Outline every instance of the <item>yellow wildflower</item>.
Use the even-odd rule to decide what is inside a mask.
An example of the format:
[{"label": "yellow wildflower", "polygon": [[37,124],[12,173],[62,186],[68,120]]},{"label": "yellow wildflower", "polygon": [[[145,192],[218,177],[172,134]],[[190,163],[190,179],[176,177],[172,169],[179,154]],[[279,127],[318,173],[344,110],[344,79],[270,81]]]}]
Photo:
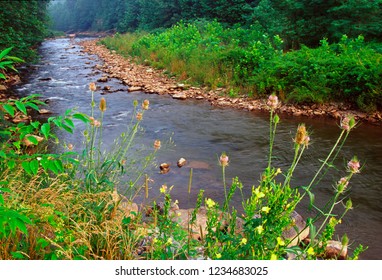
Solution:
[{"label": "yellow wildflower", "polygon": [[261,198],[265,197],[265,194],[259,190],[259,187],[255,189],[254,194],[255,194],[257,198]]},{"label": "yellow wildflower", "polygon": [[160,193],[164,193],[162,194],[166,193],[167,189],[167,185],[162,185],[162,187],[160,189]]},{"label": "yellow wildflower", "polygon": [[262,234],[264,230],[263,226],[261,225],[255,228],[255,230],[256,230],[258,234]]},{"label": "yellow wildflower", "polygon": [[271,209],[271,208],[267,206],[263,206],[265,207],[262,207],[261,211],[266,213],[267,215]]},{"label": "yellow wildflower", "polygon": [[277,244],[280,246],[284,246],[285,244],[285,243],[281,237],[277,237]]},{"label": "yellow wildflower", "polygon": [[166,243],[167,245],[171,245],[173,243],[172,238],[168,238],[167,242]]},{"label": "yellow wildflower", "polygon": [[247,243],[247,239],[246,238],[242,238],[241,242],[239,243],[242,245],[246,245]]},{"label": "yellow wildflower", "polygon": [[307,254],[310,255],[314,255],[315,253],[314,249],[315,248],[311,247],[307,250]]},{"label": "yellow wildflower", "polygon": [[206,199],[205,203],[207,206],[207,207],[211,208],[215,206],[216,204],[212,199],[208,198],[209,199]]},{"label": "yellow wildflower", "polygon": [[216,256],[217,259],[220,259],[222,257],[220,253],[217,253]]}]

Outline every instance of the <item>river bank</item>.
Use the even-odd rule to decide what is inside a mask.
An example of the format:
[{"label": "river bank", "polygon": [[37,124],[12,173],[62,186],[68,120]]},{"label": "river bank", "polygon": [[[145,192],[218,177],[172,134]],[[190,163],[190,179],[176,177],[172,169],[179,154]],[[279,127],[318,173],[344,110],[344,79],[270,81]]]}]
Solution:
[{"label": "river bank", "polygon": [[[146,65],[136,64],[132,58],[126,58],[113,51],[108,50],[105,46],[96,43],[100,40],[92,40],[82,41],[79,43],[83,48],[83,52],[96,55],[100,57],[104,63],[103,65],[96,65],[97,69],[106,73],[103,78],[98,80],[99,83],[107,83],[109,78],[116,78],[129,87],[129,91],[142,91],[159,95],[168,94],[174,98],[183,100],[187,99],[208,100],[214,106],[235,108],[241,110],[256,111],[268,111],[265,99],[256,99],[245,96],[231,98],[224,88],[218,88],[213,90],[206,88],[201,88],[184,84],[178,81],[174,77],[170,77],[164,73],[167,70],[158,70]],[[347,115],[353,115],[357,121],[366,122],[378,125],[382,125],[382,112],[367,113],[358,111],[352,109],[351,105],[342,103],[330,103],[328,104],[298,105],[290,104],[282,104],[277,110],[278,113],[288,114],[294,116],[305,116],[315,118],[327,118],[340,119]],[[113,91],[107,86],[101,87],[106,91]]]}]

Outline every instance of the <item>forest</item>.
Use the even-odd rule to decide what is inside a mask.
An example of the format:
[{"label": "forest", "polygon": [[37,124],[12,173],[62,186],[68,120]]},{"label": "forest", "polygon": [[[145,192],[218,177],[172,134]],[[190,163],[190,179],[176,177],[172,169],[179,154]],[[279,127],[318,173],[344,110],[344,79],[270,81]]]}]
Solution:
[{"label": "forest", "polygon": [[47,9],[50,0],[31,0],[29,1],[1,1],[0,18],[0,51],[9,47],[13,47],[12,54],[24,58],[32,58],[36,53],[32,50],[48,35],[47,28],[49,20]]},{"label": "forest", "polygon": [[361,34],[368,40],[382,41],[382,21],[382,2],[378,0],[353,0],[349,1],[333,0],[326,1],[320,0],[279,1],[275,0],[231,0],[227,1],[217,0],[92,0],[61,0],[52,2],[50,13],[54,21],[53,27],[58,30],[74,32],[91,30],[98,31],[116,31],[122,33],[129,31],[143,30],[151,31],[170,27],[181,20],[187,22],[203,19],[209,21],[216,20],[227,26],[239,25],[243,27],[258,25],[263,31],[271,36],[278,35],[283,38],[286,48],[297,48],[302,44],[313,47],[319,45],[320,40],[327,37],[330,42],[337,41],[345,34],[350,37],[356,37]]}]

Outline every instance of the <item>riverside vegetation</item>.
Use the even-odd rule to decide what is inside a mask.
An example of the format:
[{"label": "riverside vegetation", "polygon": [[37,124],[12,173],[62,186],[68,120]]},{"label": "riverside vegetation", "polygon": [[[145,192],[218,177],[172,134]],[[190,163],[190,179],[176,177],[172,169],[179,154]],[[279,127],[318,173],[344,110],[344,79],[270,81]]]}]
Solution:
[{"label": "riverside vegetation", "polygon": [[[222,189],[226,197],[221,206],[211,197],[204,197],[204,191],[200,190],[194,209],[188,213],[185,227],[174,209],[180,202],[171,200],[171,190],[177,186],[156,185],[151,187],[145,168],[155,161],[155,154],[161,147],[161,141],[157,140],[141,154],[134,153],[134,139],[139,132],[142,118],[146,117],[150,104],[146,99],[142,104],[135,103],[130,122],[126,124],[126,130],[115,142],[114,148],[106,152],[103,145],[103,115],[107,107],[106,99],[102,98],[98,107],[94,101],[95,83],[90,83],[89,88],[90,116],[69,108],[63,116],[49,117],[47,122],[29,121],[14,122],[17,116],[27,116],[34,110],[39,110],[44,104],[37,95],[1,102],[0,145],[0,259],[210,259],[285,259],[291,256],[297,259],[320,259],[326,257],[325,248],[334,235],[336,225],[340,223],[348,211],[352,209],[352,203],[348,196],[348,185],[351,178],[362,170],[357,157],[350,159],[343,176],[333,183],[333,196],[322,209],[315,205],[314,189],[319,180],[332,165],[347,137],[356,124],[351,115],[341,120],[338,139],[307,186],[291,186],[291,178],[311,139],[304,124],[300,124],[293,140],[295,153],[288,170],[281,170],[272,164],[273,145],[280,119],[275,112],[280,103],[276,95],[270,95],[267,103],[270,114],[269,149],[268,162],[258,182],[254,182],[249,197],[242,197],[243,213],[231,206],[231,198],[236,191],[241,193],[244,187],[238,178],[234,178],[230,184],[226,181],[225,171],[229,166],[229,156],[223,152],[218,163],[222,169]],[[307,242],[291,246],[293,239],[283,237],[283,232],[294,225],[291,216],[297,205],[304,199],[308,198],[317,215],[306,220],[306,228],[309,228],[310,236]],[[64,145],[54,134],[54,129],[62,129],[70,133],[78,133],[74,127],[77,121],[85,123],[83,147],[80,152],[75,152],[70,144],[65,144],[66,152],[58,154],[50,153],[47,144]],[[206,213],[206,226],[204,231],[195,227],[198,211],[204,208]],[[348,258],[355,259],[366,249],[360,244]],[[160,197],[149,198],[149,188],[160,188]],[[144,201],[139,209],[133,203],[138,195],[144,197]],[[342,249],[347,248],[349,241],[346,235],[341,238]],[[192,171],[190,176],[189,193],[192,187]],[[129,172],[139,166],[139,172]],[[200,238],[193,238],[197,232]]]},{"label": "riverside vegetation", "polygon": [[299,49],[285,52],[283,39],[277,35],[273,36],[266,35],[258,26],[254,25],[249,28],[235,27],[227,28],[218,22],[197,21],[192,23],[181,22],[166,30],[152,33],[142,32],[119,34],[102,39],[101,43],[125,56],[132,56],[139,62],[164,70],[169,75],[174,75],[185,83],[197,84],[211,88],[224,87],[231,97],[246,95],[252,97],[265,97],[275,92],[283,102],[302,104],[320,104],[332,102],[345,102],[357,109],[369,113],[381,109],[382,101],[382,68],[380,62],[382,57],[380,44],[365,42],[362,35],[352,38],[344,35],[335,43],[323,38],[317,48],[303,46]]}]

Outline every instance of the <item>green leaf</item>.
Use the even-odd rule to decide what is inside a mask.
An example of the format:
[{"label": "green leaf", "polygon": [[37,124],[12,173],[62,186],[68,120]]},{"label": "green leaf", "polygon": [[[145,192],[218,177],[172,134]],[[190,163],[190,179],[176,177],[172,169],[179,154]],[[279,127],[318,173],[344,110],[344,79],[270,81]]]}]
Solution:
[{"label": "green leaf", "polygon": [[39,121],[34,121],[36,122],[32,122],[30,125],[34,127],[36,129],[39,127],[40,123]]},{"label": "green leaf", "polygon": [[26,259],[26,256],[19,252],[11,252],[11,254],[14,259],[18,259],[23,260],[21,259]]},{"label": "green leaf", "polygon": [[16,164],[15,160],[9,160],[7,164],[9,169],[14,169],[16,165]]},{"label": "green leaf", "polygon": [[38,141],[34,136],[31,135],[26,137],[33,145],[38,145]]},{"label": "green leaf", "polygon": [[8,113],[13,117],[14,117],[15,111],[14,107],[8,104],[4,104],[2,105],[4,109],[7,113]]},{"label": "green leaf", "polygon": [[33,174],[33,175],[37,175],[39,166],[39,164],[38,160],[34,159],[36,160],[33,160],[29,163],[30,169]]},{"label": "green leaf", "polygon": [[25,161],[23,162],[21,163],[23,164],[21,164],[23,168],[27,174],[31,175],[32,173],[29,162]]},{"label": "green leaf", "polygon": [[28,102],[24,104],[26,105],[24,106],[29,107],[37,111],[39,111],[39,107],[35,104],[31,102]]},{"label": "green leaf", "polygon": [[25,106],[22,102],[18,101],[15,101],[15,104],[18,109],[25,115],[27,115],[27,111]]},{"label": "green leaf", "polygon": [[72,128],[75,128],[73,121],[71,119],[65,118],[64,121],[64,123],[68,126]]},{"label": "green leaf", "polygon": [[14,47],[10,47],[4,50],[0,53],[0,60],[4,58],[12,49]]},{"label": "green leaf", "polygon": [[74,115],[73,113],[73,118],[80,120],[85,123],[89,123],[90,122],[89,118],[85,115],[80,113],[75,113]]},{"label": "green leaf", "polygon": [[45,123],[41,126],[41,130],[40,128],[42,134],[43,134],[46,139],[48,139],[50,131],[50,127],[49,123]]}]

